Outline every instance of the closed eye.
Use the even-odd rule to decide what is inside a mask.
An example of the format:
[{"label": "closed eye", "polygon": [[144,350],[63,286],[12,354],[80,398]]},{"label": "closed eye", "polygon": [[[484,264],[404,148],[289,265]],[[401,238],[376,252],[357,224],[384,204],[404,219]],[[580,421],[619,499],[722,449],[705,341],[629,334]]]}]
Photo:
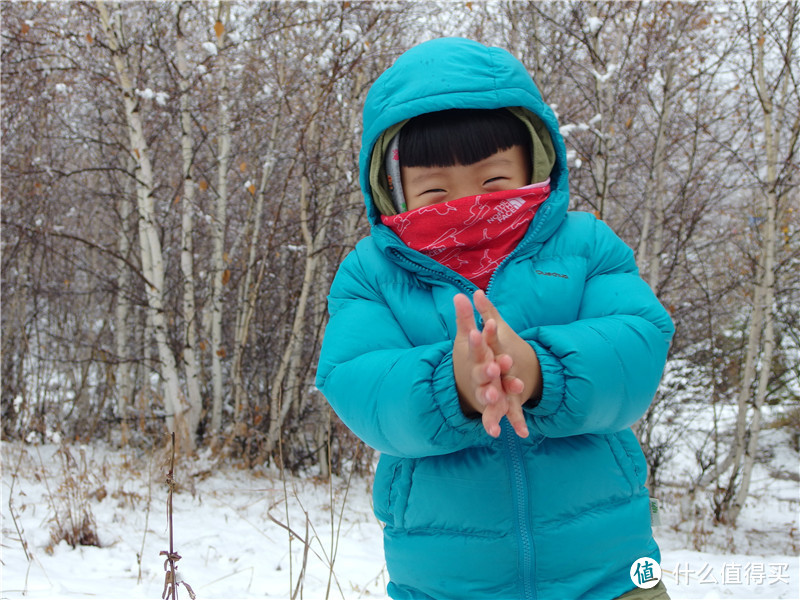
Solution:
[{"label": "closed eye", "polygon": [[507,177],[497,176],[499,177],[494,177],[486,180],[485,182],[484,180],[484,185],[502,180],[508,179]]},{"label": "closed eye", "polygon": [[435,189],[430,189],[426,190],[421,194],[436,193],[443,193],[445,190],[437,188]]}]

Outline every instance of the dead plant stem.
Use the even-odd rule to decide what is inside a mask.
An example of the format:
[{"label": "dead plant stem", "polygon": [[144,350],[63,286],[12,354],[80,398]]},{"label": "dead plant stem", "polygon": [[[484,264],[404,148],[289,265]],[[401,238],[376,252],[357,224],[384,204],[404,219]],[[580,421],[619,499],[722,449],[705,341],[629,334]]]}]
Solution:
[{"label": "dead plant stem", "polygon": [[13,494],[16,481],[21,465],[24,454],[24,448],[20,452],[20,456],[15,469],[12,474],[11,483],[8,495],[8,505],[10,513],[27,561],[29,564],[31,561],[31,557],[28,552],[27,543],[24,536],[24,530],[21,531],[13,504]]},{"label": "dead plant stem", "polygon": [[140,552],[137,555],[138,570],[137,585],[141,584],[142,576],[142,558],[144,555],[145,542],[149,525],[149,519],[152,497],[152,467],[154,456],[154,454],[151,454],[147,472],[148,474],[148,489],[147,502],[145,512],[145,520]]},{"label": "dead plant stem", "polygon": [[168,493],[167,502],[167,506],[169,533],[169,552],[168,559],[170,568],[172,584],[171,589],[172,600],[177,600],[177,583],[174,548],[173,527],[173,494],[175,486],[174,475],[175,447],[175,433],[171,432],[171,451],[170,468],[167,477]]}]

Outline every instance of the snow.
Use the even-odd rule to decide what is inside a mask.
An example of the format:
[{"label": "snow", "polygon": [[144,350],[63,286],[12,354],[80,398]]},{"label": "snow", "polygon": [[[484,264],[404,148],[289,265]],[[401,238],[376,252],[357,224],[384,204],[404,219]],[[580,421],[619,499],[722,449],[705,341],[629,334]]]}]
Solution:
[{"label": "snow", "polygon": [[610,80],[610,79],[614,74],[617,70],[618,66],[615,64],[608,64],[606,68],[606,72],[602,74],[595,69],[591,69],[593,76],[597,79],[599,83],[604,83]]},{"label": "snow", "polygon": [[591,16],[587,18],[587,23],[590,33],[595,33],[600,30],[603,24],[603,20],[597,17]]},{"label": "snow", "polygon": [[567,137],[573,130],[577,128],[577,124],[571,123],[569,124],[561,125],[559,129],[560,134],[561,133],[562,137]]},{"label": "snow", "polygon": [[206,53],[212,56],[216,56],[218,52],[216,44],[212,42],[208,41],[202,43],[202,47]]},{"label": "snow", "polygon": [[149,88],[147,88],[143,90],[135,90],[135,93],[140,97],[146,100],[154,100],[160,105],[165,106],[170,94],[166,92],[161,91],[157,92]]},{"label": "snow", "polygon": [[[174,474],[179,487],[173,498],[174,550],[181,555],[177,571],[190,585],[199,598],[288,598],[302,577],[303,598],[325,598],[330,579],[330,598],[385,598],[386,574],[383,557],[381,526],[372,514],[368,484],[363,478],[345,479],[334,477],[332,486],[311,478],[287,477],[286,488],[277,470],[217,468],[200,459],[178,461]],[[37,447],[3,444],[3,569],[2,598],[155,598],[163,595],[165,558],[158,553],[170,549],[166,516],[167,490],[164,480],[167,465],[155,466],[153,458],[94,447],[85,449],[87,469],[75,467],[73,477],[84,481],[85,503],[89,506],[103,548],[80,546],[74,549],[63,541],[53,547],[50,534],[57,498],[68,488],[56,445]],[[10,506],[32,559],[30,564],[26,559]],[[301,539],[309,539],[305,574],[301,577],[305,547]],[[290,542],[285,524],[298,536]],[[187,591],[180,586],[178,598],[188,598]],[[80,457],[79,449],[70,447],[71,456]]]},{"label": "snow", "polygon": [[[384,598],[387,581],[380,524],[371,512],[371,477],[334,477],[331,485],[310,475],[282,477],[277,468],[244,468],[215,463],[209,454],[191,459],[179,459],[175,467],[176,489],[173,500],[174,549],[181,557],[177,572],[190,584],[199,599],[289,598],[300,581],[304,598]],[[6,443],[2,447],[3,470],[2,533],[2,597],[10,599],[75,598],[155,598],[163,595],[165,558],[158,553],[169,549],[165,476],[168,466],[166,451],[112,450],[102,446],[66,446],[73,460],[65,464],[63,451],[54,445],[36,446]],[[681,485],[664,485],[659,496],[663,525],[654,528],[662,553],[663,578],[672,598],[798,598],[798,483],[790,478],[773,478],[765,464],[755,477],[753,493],[744,510],[737,529],[710,525],[703,517],[687,518]],[[56,508],[65,522],[65,506],[87,507],[103,547],[53,545],[51,536]],[[790,449],[774,455],[791,472],[796,472],[797,453]],[[189,598],[185,588],[179,587],[178,598]],[[21,539],[25,542],[32,561],[27,562]]]}]

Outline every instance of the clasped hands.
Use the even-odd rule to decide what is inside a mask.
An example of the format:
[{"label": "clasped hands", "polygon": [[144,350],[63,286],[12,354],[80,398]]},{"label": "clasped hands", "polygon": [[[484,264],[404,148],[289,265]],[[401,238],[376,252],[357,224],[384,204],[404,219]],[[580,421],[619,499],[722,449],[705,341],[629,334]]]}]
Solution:
[{"label": "clasped hands", "polygon": [[475,307],[484,321],[483,332],[476,327],[472,303],[466,295],[460,293],[454,297],[457,331],[453,351],[454,373],[462,409],[468,415],[481,414],[483,425],[488,434],[496,438],[501,432],[500,421],[505,416],[519,437],[528,437],[528,431],[522,407],[530,398],[538,398],[541,394],[542,381],[539,363],[533,348],[514,331],[503,319],[483,291],[477,290],[473,297]]}]

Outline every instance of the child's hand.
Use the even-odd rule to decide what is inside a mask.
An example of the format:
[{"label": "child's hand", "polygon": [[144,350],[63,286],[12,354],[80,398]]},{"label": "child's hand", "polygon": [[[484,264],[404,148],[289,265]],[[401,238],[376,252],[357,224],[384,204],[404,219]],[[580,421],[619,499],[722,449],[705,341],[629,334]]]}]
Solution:
[{"label": "child's hand", "polygon": [[476,326],[471,302],[464,294],[453,297],[456,312],[457,330],[453,353],[454,373],[464,413],[476,412],[483,415],[482,420],[488,434],[497,438],[501,431],[499,423],[505,415],[519,436],[527,437],[528,433],[518,396],[524,389],[524,382],[510,373],[514,363],[511,356],[494,350],[500,348],[497,327],[497,320],[493,317],[485,323],[484,332],[480,332]]},{"label": "child's hand", "polygon": [[[542,390],[542,382],[541,369],[535,352],[529,343],[521,338],[502,318],[499,312],[489,300],[483,291],[477,290],[473,297],[476,308],[486,323],[483,334],[487,344],[495,355],[507,355],[511,357],[512,361],[511,367],[504,373],[507,377],[519,380],[522,384],[522,388],[511,393],[516,395],[515,399],[521,406],[532,398],[541,396]],[[489,328],[488,324],[494,320],[496,327]]]}]

